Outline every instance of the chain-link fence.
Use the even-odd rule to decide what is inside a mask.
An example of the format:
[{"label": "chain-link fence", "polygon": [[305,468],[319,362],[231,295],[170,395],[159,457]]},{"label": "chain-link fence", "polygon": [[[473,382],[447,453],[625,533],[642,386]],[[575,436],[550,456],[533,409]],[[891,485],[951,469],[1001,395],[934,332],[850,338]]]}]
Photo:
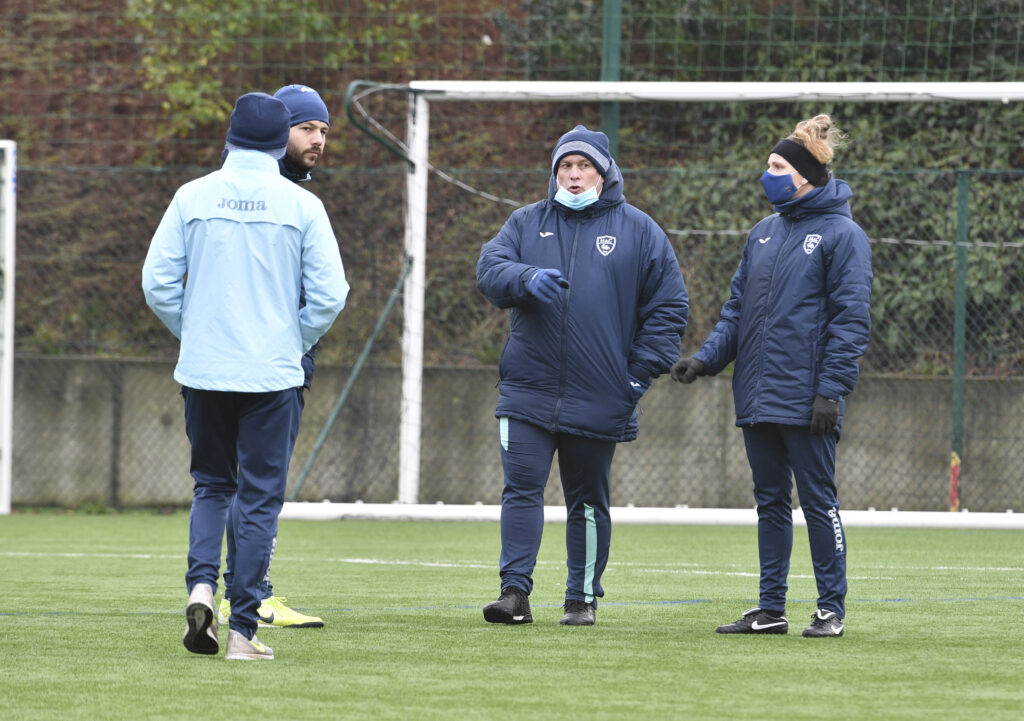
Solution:
[{"label": "chain-link fence", "polygon": [[[953,3],[808,0],[800,3],[721,0],[488,0],[407,0],[391,3],[223,0],[94,0],[71,7],[53,0],[12,0],[0,6],[0,135],[19,141],[14,504],[185,505],[191,496],[181,402],[171,376],[177,344],[144,305],[138,276],[149,240],[176,186],[217,166],[231,103],[241,93],[300,81],[318,88],[332,111],[331,142],[311,185],[331,215],[353,289],[348,306],[324,342],[290,477],[291,491],[405,264],[403,245],[404,164],[347,122],[343,99],[352,79],[401,84],[413,79],[700,81],[1020,81],[1024,3],[987,0]],[[1023,509],[1022,486],[1013,471],[1021,450],[1022,319],[1021,181],[1024,105],[976,103],[836,103],[620,104],[615,132],[628,197],[670,232],[694,305],[683,352],[693,352],[716,320],[748,228],[768,210],[756,181],[769,148],[805,116],[829,112],[854,141],[836,157],[836,174],[852,182],[854,215],[874,242],[873,339],[849,405],[837,472],[847,506],[940,510],[948,504],[951,450],[962,456],[962,505],[973,510]],[[429,188],[424,407],[420,501],[498,502],[501,484],[494,420],[496,365],[509,321],[476,292],[474,270],[479,247],[495,233],[512,208],[432,176]],[[749,473],[733,418],[728,375],[683,388],[662,378],[643,401],[640,439],[618,449],[612,485],[616,505],[750,506]],[[551,144],[575,123],[604,127],[605,107],[578,103],[452,104],[431,109],[431,162],[464,185],[524,204],[544,194]],[[402,305],[397,304],[300,490],[300,499],[391,501],[397,497]],[[369,113],[400,138],[404,137],[406,97],[367,98]],[[609,32],[601,17],[605,5],[618,5],[622,33]],[[550,483],[548,502],[558,502],[558,483]]]},{"label": "chain-link fence", "polygon": [[[1024,198],[1020,174],[1008,172],[886,172],[849,170],[854,215],[872,240],[875,274],[872,342],[862,362],[862,380],[850,398],[837,475],[848,507],[938,510],[949,504],[949,457],[956,423],[962,424],[962,503],[973,510],[1023,509],[1024,495],[1013,461],[1024,449],[1024,383],[1021,379],[1024,259],[1019,228],[1002,222]],[[64,170],[28,168],[20,174],[14,503],[22,504],[180,505],[189,499],[188,458],[180,400],[171,376],[177,343],[146,308],[139,289],[139,271],[152,233],[175,187],[203,171]],[[490,306],[475,289],[475,265],[480,245],[495,233],[511,209],[435,179],[430,188],[421,502],[496,503],[502,478],[495,441],[496,361],[507,331],[507,314]],[[620,446],[614,472],[614,503],[639,505],[744,506],[752,503],[741,435],[735,428],[728,374],[684,388],[661,378],[642,403],[640,439]],[[403,168],[389,170],[318,171],[314,184],[333,221],[353,289],[349,305],[323,343],[290,478],[292,488],[403,267],[401,207]],[[680,170],[626,171],[626,194],[670,231],[693,302],[684,353],[693,352],[716,321],[747,231],[766,209],[754,174]],[[388,502],[397,498],[401,303],[387,322],[298,495],[299,499]],[[546,170],[462,172],[468,186],[517,190],[522,197],[546,186]],[[730,201],[730,224],[695,228],[684,209],[700,202],[711,183]],[[965,319],[962,357],[967,383],[962,408],[954,404],[957,302]],[[958,232],[970,238],[958,268]],[[548,500],[559,501],[558,483],[551,483]]]}]

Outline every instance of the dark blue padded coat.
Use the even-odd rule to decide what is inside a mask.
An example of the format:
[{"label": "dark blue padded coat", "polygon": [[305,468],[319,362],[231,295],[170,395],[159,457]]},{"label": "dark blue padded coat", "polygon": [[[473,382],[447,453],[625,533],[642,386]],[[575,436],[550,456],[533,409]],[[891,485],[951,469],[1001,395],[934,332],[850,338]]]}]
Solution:
[{"label": "dark blue padded coat", "polygon": [[832,179],[827,184],[803,197],[774,207],[778,212],[760,221],[750,232],[732,284],[731,296],[724,306],[719,321],[695,357],[704,363],[708,374],[718,373],[735,359],[733,387],[737,426],[766,422],[800,426],[809,425],[815,395],[841,400],[852,391],[859,375],[858,360],[867,348],[870,333],[871,253],[866,234],[852,219],[848,201],[853,194],[845,181]]},{"label": "dark blue padded coat", "polygon": [[[636,405],[653,380],[677,360],[688,313],[688,299],[679,264],[667,236],[649,216],[624,201],[621,171],[612,162],[599,201],[578,212],[553,201],[556,185],[552,176],[548,199],[514,210],[496,237],[483,245],[477,267],[478,289],[496,306],[511,309],[510,334],[499,361],[499,399],[495,415],[525,421],[549,430],[610,441],[630,441],[637,436]],[[524,283],[540,268],[558,268],[571,285],[547,306],[528,293]]]}]

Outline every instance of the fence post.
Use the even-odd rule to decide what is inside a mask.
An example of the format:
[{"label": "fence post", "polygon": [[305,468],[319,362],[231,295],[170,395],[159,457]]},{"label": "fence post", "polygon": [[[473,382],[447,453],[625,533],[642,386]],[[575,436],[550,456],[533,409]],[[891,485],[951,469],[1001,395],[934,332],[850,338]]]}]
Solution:
[{"label": "fence post", "polygon": [[112,427],[111,431],[109,505],[115,509],[122,508],[120,469],[124,439],[123,419],[124,411],[124,364],[120,362],[114,362],[111,366],[113,376],[111,382]]},{"label": "fence post", "polygon": [[959,170],[957,174],[957,204],[956,265],[954,308],[953,369],[952,400],[951,474],[950,487],[950,511],[959,511],[963,496],[959,481],[961,462],[963,451],[963,416],[965,396],[965,346],[966,324],[966,280],[970,176],[968,170]]},{"label": "fence post", "polygon": [[[617,82],[621,80],[622,0],[604,0],[603,9],[601,80],[605,82]],[[618,141],[619,129],[619,103],[614,101],[601,103],[601,129],[608,137],[611,157],[618,159],[619,155]]]}]

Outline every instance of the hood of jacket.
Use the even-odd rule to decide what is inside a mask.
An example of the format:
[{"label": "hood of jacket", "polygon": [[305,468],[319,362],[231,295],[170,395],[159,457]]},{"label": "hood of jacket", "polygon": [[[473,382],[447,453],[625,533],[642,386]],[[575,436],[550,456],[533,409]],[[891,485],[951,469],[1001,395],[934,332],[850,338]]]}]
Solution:
[{"label": "hood of jacket", "polygon": [[852,214],[849,207],[849,200],[853,194],[851,189],[846,181],[830,177],[829,181],[823,186],[815,189],[801,197],[773,206],[774,210],[789,219],[796,220],[809,215],[827,213],[836,213],[852,219]]},{"label": "hood of jacket", "polygon": [[551,174],[549,181],[549,193],[548,197],[554,208],[563,214],[571,214],[570,215],[601,211],[614,206],[625,201],[623,190],[623,178],[620,170],[615,161],[611,160],[610,167],[604,178],[604,185],[598,200],[589,206],[578,211],[570,209],[554,200],[558,187],[555,173]]},{"label": "hood of jacket", "polygon": [[[277,161],[280,174],[287,179],[297,183],[311,181],[311,172],[295,167],[287,158],[287,154]],[[226,147],[222,150],[221,157],[222,165],[226,160],[230,151]]]}]

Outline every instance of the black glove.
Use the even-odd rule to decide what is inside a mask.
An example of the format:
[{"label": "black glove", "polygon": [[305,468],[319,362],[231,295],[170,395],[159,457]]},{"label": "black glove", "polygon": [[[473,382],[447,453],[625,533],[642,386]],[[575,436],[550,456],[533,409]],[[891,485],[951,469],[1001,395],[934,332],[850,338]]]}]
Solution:
[{"label": "black glove", "polygon": [[813,402],[810,426],[810,433],[817,435],[823,435],[832,431],[836,428],[839,416],[839,401],[826,398],[817,394]]},{"label": "black glove", "polygon": [[692,383],[697,377],[705,375],[706,370],[705,363],[695,358],[691,357],[689,358],[683,358],[676,362],[671,369],[671,376],[674,381],[686,384]]},{"label": "black glove", "polygon": [[526,290],[543,303],[548,304],[556,299],[563,288],[567,288],[568,284],[558,269],[540,269],[535,271],[526,283]]}]

